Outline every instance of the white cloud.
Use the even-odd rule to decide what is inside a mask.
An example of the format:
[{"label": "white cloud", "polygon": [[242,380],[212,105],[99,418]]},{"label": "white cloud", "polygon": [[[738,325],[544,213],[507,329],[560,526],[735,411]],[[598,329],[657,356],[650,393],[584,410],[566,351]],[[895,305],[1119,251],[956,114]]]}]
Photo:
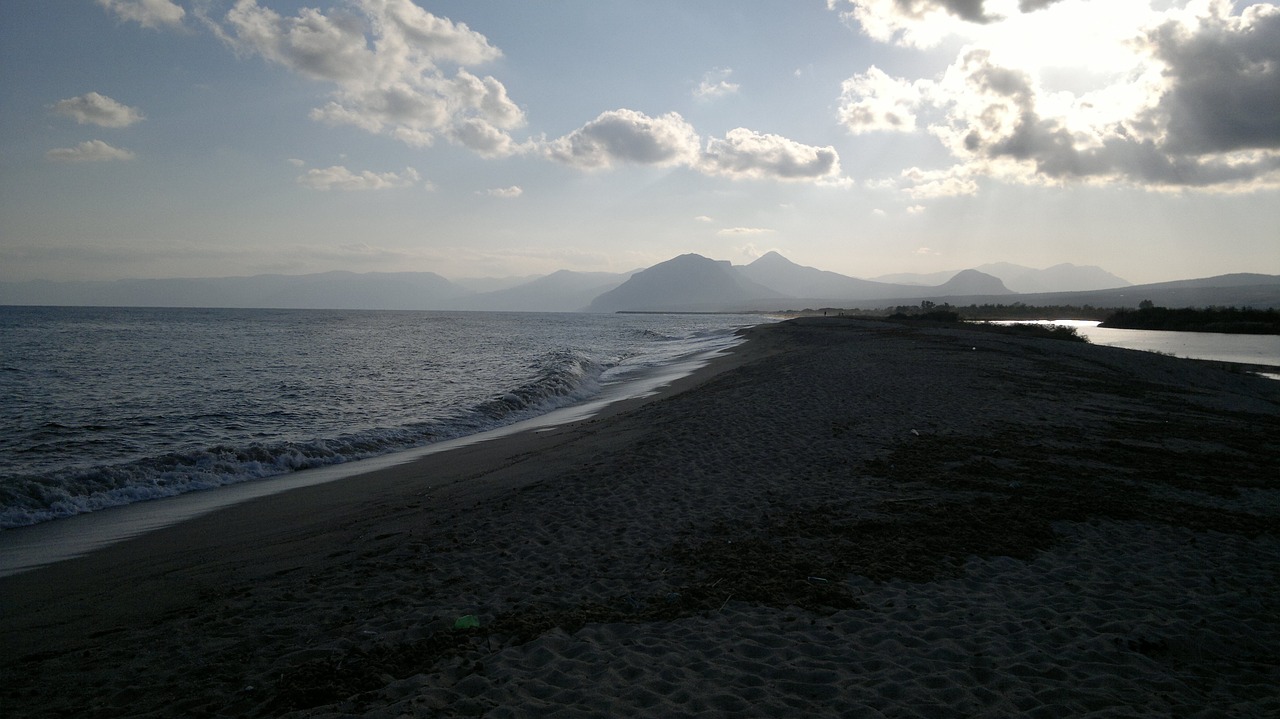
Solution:
[{"label": "white cloud", "polygon": [[761,257],[771,251],[778,251],[775,249],[763,249],[752,243],[746,243],[736,249],[739,255],[747,259],[752,261]]},{"label": "white cloud", "polygon": [[61,100],[52,107],[55,113],[74,119],[78,124],[91,124],[111,128],[123,128],[143,120],[143,115],[139,109],[124,105],[111,98],[95,92],[91,92],[80,96]]},{"label": "white cloud", "polygon": [[913,205],[907,207],[906,210],[908,214],[921,214],[926,211],[926,207],[922,205]]},{"label": "white cloud", "polygon": [[723,228],[717,231],[717,235],[728,236],[773,234],[776,230],[769,228],[747,227],[732,227],[730,228]]},{"label": "white cloud", "polygon": [[[439,133],[488,157],[506,156],[524,148],[512,141],[507,132],[525,125],[524,112],[510,99],[503,84],[491,76],[478,77],[463,67],[496,60],[502,54],[482,35],[461,24],[431,14],[409,0],[349,0],[349,9],[339,8],[327,12],[302,7],[295,16],[286,17],[251,0],[238,0],[221,22],[210,25],[227,42],[241,52],[255,54],[312,79],[337,85],[329,102],[311,112],[312,119],[331,125],[350,125],[374,134],[384,134],[416,147],[430,146]],[[451,74],[445,65],[457,66]]]},{"label": "white cloud", "polygon": [[449,131],[449,138],[485,157],[504,157],[524,151],[530,146],[515,143],[507,133],[481,118],[469,118],[456,123]]},{"label": "white cloud", "polygon": [[548,156],[555,160],[584,169],[607,168],[619,163],[665,166],[692,164],[697,158],[699,150],[699,139],[692,126],[677,113],[672,112],[658,117],[651,117],[633,110],[620,109],[605,112],[589,123],[567,135],[549,143],[546,149]]},{"label": "white cloud", "polygon": [[971,195],[977,194],[978,186],[968,169],[962,166],[956,166],[945,170],[923,170],[915,167],[904,170],[901,174],[900,188],[911,198],[918,199]]},{"label": "white cloud", "polygon": [[916,117],[915,110],[922,100],[920,88],[909,82],[892,78],[874,65],[865,72],[843,82],[839,117],[852,133],[860,133],[880,130],[907,131],[916,129]]},{"label": "white cloud", "polygon": [[742,127],[727,132],[725,139],[709,139],[697,168],[709,174],[725,175],[734,178],[766,178],[778,180],[805,181],[837,177],[840,171],[838,154],[834,148],[809,146],[777,135],[757,133]]},{"label": "white cloud", "polygon": [[145,27],[157,28],[163,25],[172,26],[181,26],[186,10],[169,0],[96,0],[98,4],[125,20],[136,22]]},{"label": "white cloud", "polygon": [[698,222],[707,223],[713,222],[713,218],[709,216],[705,215],[700,215],[695,217],[694,216],[694,220]]},{"label": "white cloud", "polygon": [[101,140],[92,140],[83,142],[72,148],[57,148],[49,150],[45,155],[48,160],[62,162],[100,162],[118,160],[131,160],[135,158],[135,154],[128,150],[117,148]]},{"label": "white cloud", "polygon": [[421,179],[419,174],[414,168],[407,168],[401,173],[390,172],[376,173],[369,171],[354,172],[343,166],[332,166],[327,168],[313,168],[297,178],[298,183],[309,188],[322,191],[335,190],[353,191],[393,189],[406,187],[415,184]]},{"label": "white cloud", "polygon": [[493,188],[477,193],[501,199],[513,199],[519,197],[523,194],[523,188],[514,185],[506,188]]},{"label": "white cloud", "polygon": [[814,182],[820,184],[847,184],[847,180],[839,177],[839,158],[834,148],[810,146],[776,135],[759,133],[743,128],[733,129],[724,139],[710,138],[704,149],[694,128],[676,112],[654,117],[627,108],[602,113],[599,117],[567,135],[544,144],[545,155],[555,160],[583,169],[605,169],[621,163],[661,166],[684,166],[705,174],[725,176],[735,179],[765,179]]},{"label": "white cloud", "polygon": [[732,70],[727,68],[718,68],[706,73],[699,84],[693,91],[694,98],[705,100],[710,100],[737,93],[740,88],[740,84],[728,82],[728,78],[732,74]]}]

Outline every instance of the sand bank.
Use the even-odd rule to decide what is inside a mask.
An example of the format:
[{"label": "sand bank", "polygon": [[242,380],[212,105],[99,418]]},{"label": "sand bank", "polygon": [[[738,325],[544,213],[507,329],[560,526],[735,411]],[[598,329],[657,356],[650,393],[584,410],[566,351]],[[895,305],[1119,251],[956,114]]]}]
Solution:
[{"label": "sand bank", "polygon": [[372,474],[253,501],[32,573],[0,579],[0,704],[8,716],[967,716],[1274,716],[1280,713],[1280,607],[1280,383],[1154,354],[961,330],[925,329],[817,318],[752,329],[750,342],[663,396],[590,421],[475,445]]}]

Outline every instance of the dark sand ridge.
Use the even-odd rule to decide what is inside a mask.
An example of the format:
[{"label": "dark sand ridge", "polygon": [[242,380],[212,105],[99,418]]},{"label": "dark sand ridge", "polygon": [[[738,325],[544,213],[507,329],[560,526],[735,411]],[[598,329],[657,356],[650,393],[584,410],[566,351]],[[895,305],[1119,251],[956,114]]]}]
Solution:
[{"label": "dark sand ridge", "polygon": [[[1277,716],[1280,679],[1280,383],[1160,355],[979,332],[814,319],[755,328],[747,345],[659,400],[548,433],[520,435],[425,458],[416,463],[233,507],[69,562],[0,580],[0,706],[6,716],[499,716],[864,715]],[[463,615],[476,615],[479,628],[452,629]]]}]

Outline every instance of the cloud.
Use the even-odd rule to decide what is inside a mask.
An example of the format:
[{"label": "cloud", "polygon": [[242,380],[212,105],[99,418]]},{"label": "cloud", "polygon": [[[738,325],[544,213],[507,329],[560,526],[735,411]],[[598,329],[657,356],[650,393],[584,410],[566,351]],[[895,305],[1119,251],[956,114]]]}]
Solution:
[{"label": "cloud", "polygon": [[111,128],[123,128],[143,120],[143,115],[137,108],[129,107],[96,92],[91,92],[80,96],[61,100],[52,107],[56,114],[73,118],[78,124],[91,124]]},{"label": "cloud", "polygon": [[942,170],[924,170],[914,167],[901,171],[899,186],[905,194],[914,199],[928,199],[972,195],[977,193],[979,189],[970,169],[961,165]]},{"label": "cloud", "polygon": [[727,132],[725,139],[709,139],[697,168],[708,174],[723,175],[735,178],[765,178],[788,181],[807,181],[838,176],[840,169],[838,154],[834,148],[809,146],[777,135],[757,133],[742,127]]},{"label": "cloud", "polygon": [[779,251],[775,249],[763,249],[752,243],[749,242],[739,247],[735,248],[739,255],[747,259],[752,260],[758,259],[771,251]]},{"label": "cloud", "polygon": [[72,148],[57,148],[49,150],[45,155],[48,160],[60,162],[100,162],[118,160],[131,160],[135,158],[135,154],[128,150],[117,148],[101,140],[92,140],[83,142]]},{"label": "cloud", "polygon": [[846,127],[856,134],[879,130],[905,131],[915,129],[917,120],[915,112],[921,101],[921,92],[918,86],[892,78],[874,65],[863,73],[843,82],[839,117]]},{"label": "cloud", "polygon": [[169,0],[96,0],[98,4],[124,20],[136,22],[144,27],[155,28],[162,26],[181,26],[185,13],[184,9]]},{"label": "cloud", "polygon": [[878,41],[913,47],[931,47],[966,24],[984,24],[998,20],[997,16],[988,13],[982,0],[828,0],[829,9],[849,8],[840,13],[847,21],[858,26],[864,34]]},{"label": "cloud", "polygon": [[356,173],[343,166],[333,166],[326,168],[313,168],[297,178],[298,183],[309,188],[322,191],[335,190],[353,191],[393,189],[407,187],[417,183],[421,179],[419,173],[414,168],[407,168],[401,173],[390,172],[382,173],[375,173],[367,170]]},{"label": "cloud", "polygon": [[493,188],[477,193],[497,198],[506,199],[513,199],[519,197],[523,194],[523,188],[514,185],[506,188]]},{"label": "cloud", "polygon": [[[875,67],[844,82],[840,108],[841,121],[850,132],[925,130],[939,140],[958,164],[947,170],[907,169],[897,184],[910,196],[918,199],[976,192],[979,176],[1023,184],[1093,183],[1124,184],[1149,189],[1196,188],[1243,192],[1280,185],[1280,45],[1280,7],[1258,4],[1232,15],[1231,2],[1208,0],[1162,14],[1135,0],[1144,11],[1122,16],[1139,24],[1127,36],[1127,60],[1106,73],[1094,67],[1093,83],[1071,91],[1046,89],[1039,67],[1018,62],[1035,38],[1014,37],[1015,45],[1000,44],[1000,30],[983,30],[993,45],[970,44],[939,77],[918,79],[892,78]],[[1036,24],[1018,24],[1021,29],[1086,31],[1085,3],[1063,1],[1054,3],[1022,3],[1022,9],[1038,10]]]},{"label": "cloud", "polygon": [[728,82],[728,78],[732,74],[732,70],[727,68],[718,68],[706,73],[697,87],[693,90],[693,96],[698,99],[705,100],[710,100],[737,93],[740,88],[740,84]]},{"label": "cloud", "polygon": [[753,235],[772,234],[776,230],[769,228],[743,227],[733,227],[729,228],[723,228],[717,231],[717,235],[728,236]]},{"label": "cloud", "polygon": [[1167,22],[1146,34],[1147,47],[1165,66],[1171,86],[1154,110],[1167,124],[1167,147],[1185,153],[1207,153],[1280,148],[1280,7],[1259,4],[1246,8],[1239,17],[1230,15],[1230,4],[1214,3],[1214,13],[1191,25],[1174,21]]},{"label": "cloud", "polygon": [[304,7],[288,18],[251,0],[238,0],[220,22],[208,21],[216,33],[239,52],[257,55],[309,78],[336,85],[328,102],[312,111],[311,118],[324,124],[353,126],[375,134],[384,134],[415,147],[430,146],[440,134],[487,157],[505,156],[525,149],[512,141],[508,133],[526,123],[523,111],[510,99],[503,84],[491,76],[478,77],[464,67],[491,62],[502,55],[485,37],[462,24],[431,14],[409,0],[350,0],[347,7],[324,11]]},{"label": "cloud", "polygon": [[709,223],[714,221],[712,217],[705,215],[700,215],[693,218],[696,222]]},{"label": "cloud", "polygon": [[[937,45],[945,38],[956,35],[971,35],[983,28],[1047,8],[1063,0],[1020,0],[1015,8],[1012,0],[827,0],[828,7],[834,10],[843,9],[840,15],[849,23],[857,26],[865,35],[881,42],[892,43],[908,47],[928,48]],[[1095,25],[1105,22],[1094,11]],[[1109,0],[1113,3],[1124,0]]]},{"label": "cloud", "polygon": [[724,139],[710,138],[704,149],[694,128],[676,112],[654,117],[627,108],[605,112],[579,129],[544,145],[545,154],[554,160],[583,169],[605,169],[621,163],[661,166],[684,166],[702,173],[740,179],[767,179],[841,184],[839,158],[834,148],[809,146],[780,136],[738,128],[727,133]]},{"label": "cloud", "polygon": [[696,161],[699,150],[699,138],[691,125],[675,112],[657,117],[651,117],[633,110],[621,109],[605,112],[575,131],[548,144],[546,150],[548,156],[557,161],[584,169],[608,168],[618,163],[627,163],[658,166],[689,165]]},{"label": "cloud", "polygon": [[913,205],[907,207],[906,210],[908,214],[921,214],[926,211],[926,207],[922,205]]},{"label": "cloud", "polygon": [[1033,12],[1037,10],[1043,9],[1061,0],[1019,0],[1019,9],[1023,12]]}]

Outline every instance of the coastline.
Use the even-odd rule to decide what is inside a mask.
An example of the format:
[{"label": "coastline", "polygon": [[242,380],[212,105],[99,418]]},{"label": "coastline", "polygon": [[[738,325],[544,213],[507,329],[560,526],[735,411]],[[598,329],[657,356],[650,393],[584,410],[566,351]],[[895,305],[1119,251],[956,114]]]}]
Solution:
[{"label": "coastline", "polygon": [[[1234,716],[1264,716],[1280,708],[1266,688],[1280,678],[1280,619],[1266,603],[1280,584],[1279,391],[1274,382],[1149,353],[966,332],[818,318],[746,329],[749,341],[650,398],[624,401],[588,420],[471,445],[355,478],[254,500],[39,570],[0,580],[1,683],[9,715],[414,716],[473,714],[686,715],[696,713],[988,712],[1023,713],[1046,706],[1077,715],[1124,707],[1178,713],[1220,707]],[[453,629],[463,616],[475,616],[479,628]]]},{"label": "coastline", "polygon": [[346,480],[422,459],[426,456],[523,433],[542,432],[615,413],[698,382],[689,376],[704,370],[710,361],[726,353],[726,347],[694,353],[609,387],[588,399],[508,424],[391,453],[225,485],[209,489],[123,505],[23,527],[0,530],[0,579],[80,556],[107,546],[238,504],[315,485]]}]

